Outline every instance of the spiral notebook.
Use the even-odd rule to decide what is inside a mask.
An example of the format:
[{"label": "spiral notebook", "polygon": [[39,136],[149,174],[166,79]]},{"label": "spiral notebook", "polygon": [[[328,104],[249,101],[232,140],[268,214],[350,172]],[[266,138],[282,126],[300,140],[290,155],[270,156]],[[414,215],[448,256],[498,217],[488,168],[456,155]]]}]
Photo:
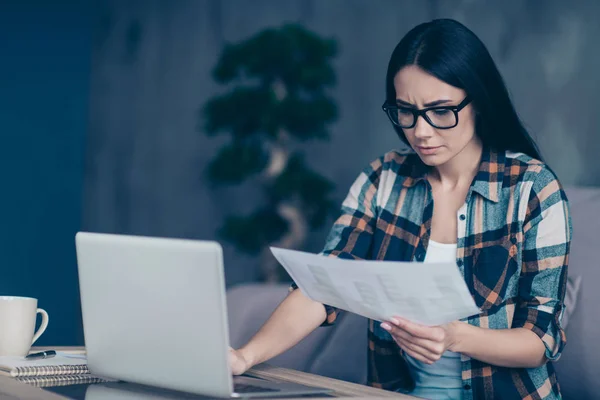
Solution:
[{"label": "spiral notebook", "polygon": [[41,376],[17,377],[16,380],[37,387],[52,387],[73,385],[90,384],[109,382],[110,381],[87,374],[83,375],[75,375]]},{"label": "spiral notebook", "polygon": [[83,355],[77,355],[62,353],[58,352],[56,356],[48,359],[30,360],[26,360],[22,357],[4,356],[0,356],[0,375],[8,376],[16,379],[22,382],[41,387],[58,386],[86,383],[92,383],[105,382],[106,380],[90,375],[87,365],[87,358]]}]

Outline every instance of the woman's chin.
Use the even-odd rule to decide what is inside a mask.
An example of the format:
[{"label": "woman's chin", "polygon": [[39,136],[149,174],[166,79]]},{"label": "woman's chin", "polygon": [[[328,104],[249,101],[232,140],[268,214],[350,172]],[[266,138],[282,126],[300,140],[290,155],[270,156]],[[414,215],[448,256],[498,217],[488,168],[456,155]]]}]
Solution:
[{"label": "woman's chin", "polygon": [[427,165],[427,166],[434,167],[439,166],[447,162],[450,159],[446,156],[441,154],[423,154],[417,151],[417,155],[419,156],[423,163]]}]

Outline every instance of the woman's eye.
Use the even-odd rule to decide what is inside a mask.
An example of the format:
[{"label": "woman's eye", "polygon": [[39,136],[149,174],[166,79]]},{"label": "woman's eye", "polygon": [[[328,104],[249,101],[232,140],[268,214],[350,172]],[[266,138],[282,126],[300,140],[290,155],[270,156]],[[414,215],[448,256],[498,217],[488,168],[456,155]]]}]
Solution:
[{"label": "woman's eye", "polygon": [[436,116],[444,116],[451,112],[450,110],[446,109],[435,109],[433,111]]},{"label": "woman's eye", "polygon": [[412,110],[405,108],[398,108],[398,114],[401,115],[410,115],[412,114]]}]

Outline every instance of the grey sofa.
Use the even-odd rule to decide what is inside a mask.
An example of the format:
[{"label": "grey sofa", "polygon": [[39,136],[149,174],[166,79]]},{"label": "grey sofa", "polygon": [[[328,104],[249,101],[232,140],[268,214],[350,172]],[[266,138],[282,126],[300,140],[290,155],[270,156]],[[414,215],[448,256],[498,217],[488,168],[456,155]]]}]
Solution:
[{"label": "grey sofa", "polygon": [[[600,188],[568,187],[566,191],[569,198],[574,232],[568,273],[573,277],[581,276],[582,280],[575,308],[569,316],[566,332],[568,341],[562,358],[555,364],[564,399],[600,399],[600,290],[596,287],[600,282],[600,264],[596,253],[600,248]],[[358,383],[366,383],[367,320],[351,313],[343,313],[334,326],[319,328],[289,351],[271,360],[270,364],[309,372]],[[247,284],[229,289],[227,295],[231,346],[236,347],[243,345],[260,327],[287,294],[288,285]]]}]

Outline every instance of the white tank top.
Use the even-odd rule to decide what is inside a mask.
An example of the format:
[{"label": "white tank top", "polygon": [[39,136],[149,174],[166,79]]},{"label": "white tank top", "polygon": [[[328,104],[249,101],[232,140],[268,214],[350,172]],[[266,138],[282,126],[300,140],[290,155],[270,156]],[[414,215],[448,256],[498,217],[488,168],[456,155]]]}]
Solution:
[{"label": "white tank top", "polygon": [[[440,360],[432,365],[428,365],[405,354],[405,358],[408,363],[412,377],[416,385],[415,390],[410,394],[420,397],[430,399],[462,399],[462,369],[461,365],[460,354],[448,351],[446,351]],[[428,246],[424,263],[439,262],[456,262],[457,244],[446,244],[440,243],[430,240]]]},{"label": "white tank top", "polygon": [[428,246],[424,262],[450,262],[448,261],[456,262],[457,244],[445,244],[430,240]]}]

